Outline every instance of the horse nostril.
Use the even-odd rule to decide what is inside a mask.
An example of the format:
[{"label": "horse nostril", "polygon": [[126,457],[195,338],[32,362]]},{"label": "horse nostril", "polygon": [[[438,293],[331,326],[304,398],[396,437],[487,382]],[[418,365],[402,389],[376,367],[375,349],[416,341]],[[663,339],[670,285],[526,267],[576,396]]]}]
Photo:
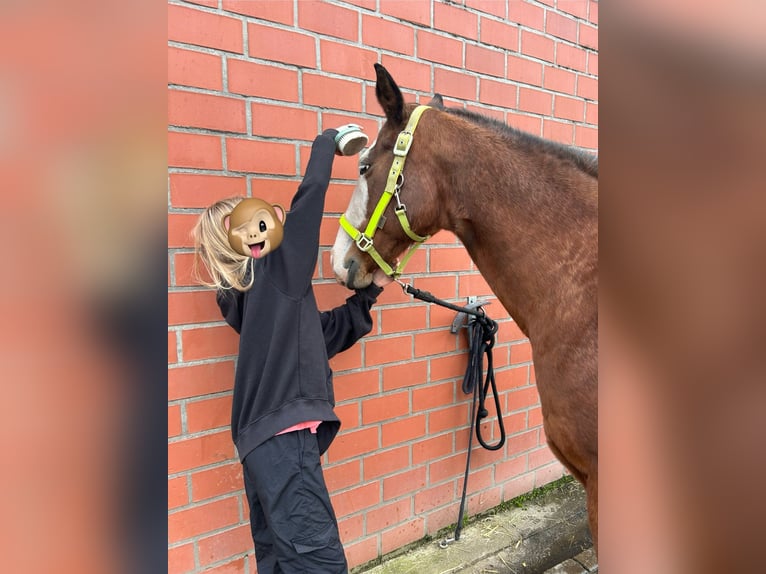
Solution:
[{"label": "horse nostril", "polygon": [[345,264],[348,270],[346,282],[346,287],[354,289],[355,276],[358,270],[358,263],[353,259],[349,259]]}]

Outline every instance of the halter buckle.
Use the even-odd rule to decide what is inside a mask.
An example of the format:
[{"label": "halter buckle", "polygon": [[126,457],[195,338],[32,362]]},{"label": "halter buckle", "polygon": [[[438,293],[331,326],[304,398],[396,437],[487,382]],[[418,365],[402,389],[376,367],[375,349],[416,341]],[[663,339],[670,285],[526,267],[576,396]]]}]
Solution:
[{"label": "halter buckle", "polygon": [[356,245],[359,250],[363,252],[368,252],[373,245],[373,240],[362,233],[356,240]]},{"label": "halter buckle", "polygon": [[413,133],[407,130],[400,132],[393,150],[394,155],[404,157],[406,157],[412,144],[413,138]]}]

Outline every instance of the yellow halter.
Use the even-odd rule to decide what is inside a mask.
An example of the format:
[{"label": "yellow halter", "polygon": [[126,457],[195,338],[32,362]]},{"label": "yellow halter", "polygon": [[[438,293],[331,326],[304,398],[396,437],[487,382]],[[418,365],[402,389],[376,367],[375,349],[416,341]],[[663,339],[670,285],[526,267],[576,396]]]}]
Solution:
[{"label": "yellow halter", "polygon": [[[375,208],[366,228],[363,233],[350,224],[344,214],[340,218],[340,225],[349,234],[359,250],[369,254],[379,267],[389,276],[396,278],[400,276],[404,267],[419,246],[430,237],[421,236],[413,232],[406,215],[406,207],[400,200],[399,193],[404,181],[403,169],[407,155],[412,144],[414,132],[422,114],[429,106],[419,105],[412,113],[404,130],[400,132],[393,150],[394,157],[388,177],[385,189]],[[380,224],[380,220],[392,197],[396,198],[397,204],[395,212],[404,232],[415,242],[395,269],[384,260],[375,248],[373,242],[374,235]]]}]

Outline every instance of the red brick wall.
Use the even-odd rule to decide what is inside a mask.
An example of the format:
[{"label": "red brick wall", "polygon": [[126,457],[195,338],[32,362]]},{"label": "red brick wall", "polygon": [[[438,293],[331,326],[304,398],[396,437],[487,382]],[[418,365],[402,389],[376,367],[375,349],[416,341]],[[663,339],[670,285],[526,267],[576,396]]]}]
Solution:
[{"label": "red brick wall", "polygon": [[[598,101],[598,2],[585,0],[507,1],[354,0],[325,2],[312,1],[201,0],[168,4],[169,230],[168,432],[169,572],[255,572],[241,472],[228,429],[237,335],[222,322],[211,291],[196,287],[191,280],[192,245],[188,233],[202,208],[220,198],[238,194],[256,196],[288,205],[304,171],[312,138],[323,129],[351,121],[359,123],[374,137],[382,117],[374,93],[374,61],[386,66],[410,100],[428,100],[435,91],[443,94],[448,105],[463,105],[544,137],[591,149],[597,149]],[[466,363],[466,337],[448,332],[455,313],[409,300],[396,285],[387,288],[374,309],[373,332],[333,361],[338,414],[344,426],[323,462],[350,565],[355,567],[456,521],[468,437],[469,401],[459,388]],[[494,359],[509,441],[497,454],[479,449],[473,453],[468,512],[482,511],[562,475],[562,469],[545,445],[529,344],[496,300],[486,310],[501,323]],[[414,256],[407,270],[417,286],[459,303],[471,294],[495,299],[455,237],[442,231]],[[349,293],[334,283],[328,252],[354,185],[357,158],[338,158],[335,163],[322,230],[315,289],[321,309],[341,303]]]}]

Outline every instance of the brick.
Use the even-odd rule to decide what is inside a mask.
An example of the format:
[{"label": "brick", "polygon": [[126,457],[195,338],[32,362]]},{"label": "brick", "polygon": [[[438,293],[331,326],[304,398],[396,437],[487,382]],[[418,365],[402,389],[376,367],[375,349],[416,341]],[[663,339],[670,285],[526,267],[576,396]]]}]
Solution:
[{"label": "brick", "polygon": [[587,17],[588,7],[588,0],[557,0],[556,5],[557,9],[580,18],[584,19]]},{"label": "brick", "polygon": [[442,482],[446,480],[464,476],[466,453],[462,452],[434,462],[429,465],[429,470],[430,484],[434,484]]},{"label": "brick", "polygon": [[168,364],[176,363],[178,360],[177,347],[177,337],[175,331],[168,331]]},{"label": "brick", "polygon": [[543,76],[543,65],[538,62],[511,54],[507,54],[507,71],[508,79],[518,82],[538,86],[542,86]]},{"label": "brick", "polygon": [[586,122],[590,124],[598,125],[598,104],[596,103],[588,102],[586,105]]},{"label": "brick", "polygon": [[576,43],[577,41],[578,24],[576,20],[562,15],[548,9],[546,19],[545,30],[547,34]]},{"label": "brick", "polygon": [[228,91],[233,93],[291,102],[298,101],[298,88],[299,80],[297,71],[278,67],[273,65],[267,65],[231,58],[227,58],[227,75]]},{"label": "brick", "polygon": [[275,28],[271,26],[252,23],[248,23],[248,53],[251,57],[296,65],[305,68],[316,68],[316,42],[313,35]]},{"label": "brick", "polygon": [[587,76],[579,75],[577,77],[577,95],[583,98],[596,101],[598,100],[598,79]]},{"label": "brick", "polygon": [[220,131],[245,133],[247,129],[245,114],[245,101],[241,100],[214,95],[174,90],[168,90],[168,125],[183,127],[194,127]]},{"label": "brick", "polygon": [[168,40],[183,43],[207,47],[235,53],[243,53],[243,28],[241,20],[235,18],[204,12],[194,8],[169,4],[167,8],[168,30]]},{"label": "brick", "polygon": [[332,498],[332,503],[337,516],[342,517],[365,510],[376,505],[380,502],[380,485],[379,481],[373,481],[354,488],[350,489],[342,493],[342,495],[337,495]]},{"label": "brick", "polygon": [[495,374],[497,386],[500,392],[515,388],[530,385],[528,368],[530,367],[524,366],[509,369],[499,370],[501,371],[496,370]]},{"label": "brick", "polygon": [[414,389],[412,399],[412,408],[413,412],[418,412],[425,411],[452,404],[455,399],[455,384],[452,382],[438,384],[430,383],[425,387],[421,389]]},{"label": "brick", "polygon": [[509,413],[527,409],[539,403],[539,396],[536,387],[526,387],[512,390],[511,392],[507,393],[507,400],[505,408],[505,412]]},{"label": "brick", "polygon": [[190,543],[179,547],[168,548],[168,574],[184,574],[191,572],[195,569],[194,544]]},{"label": "brick", "polygon": [[208,321],[220,321],[221,317],[221,311],[215,301],[215,296],[212,291],[183,291],[176,293],[168,293],[168,325],[182,325],[188,323],[202,323]]},{"label": "brick", "polygon": [[544,9],[525,1],[512,1],[508,3],[508,20],[525,26],[531,28],[539,30],[543,29],[545,16]]},{"label": "brick", "polygon": [[293,25],[294,21],[293,6],[292,2],[268,0],[223,0],[222,5],[223,10],[283,24],[289,25]]},{"label": "brick", "polygon": [[243,489],[243,482],[242,465],[238,462],[223,465],[193,473],[191,477],[192,487],[192,500],[196,502],[236,492]]},{"label": "brick", "polygon": [[598,50],[598,29],[594,27],[581,22],[579,25],[579,45],[596,50]]},{"label": "brick", "polygon": [[598,53],[588,52],[587,65],[587,73],[594,76],[598,76]]},{"label": "brick", "polygon": [[421,518],[416,518],[404,524],[383,532],[380,539],[381,553],[385,554],[422,538],[425,534],[425,521]]},{"label": "brick", "polygon": [[478,40],[478,15],[468,11],[463,8],[440,3],[433,3],[433,28],[445,31],[461,37]]},{"label": "brick", "polygon": [[528,362],[532,362],[532,350],[531,346],[529,342],[524,342],[526,343],[515,344],[511,346],[511,360],[512,364],[516,364]]},{"label": "brick", "polygon": [[538,469],[534,471],[535,479],[535,486],[538,487],[542,486],[558,479],[565,475],[566,471],[560,463],[556,462],[552,464]]},{"label": "brick", "polygon": [[[240,557],[219,565],[205,569],[204,574],[242,574],[245,570],[245,557]],[[255,567],[255,561],[251,553],[250,561],[251,567]]]},{"label": "brick", "polygon": [[578,70],[583,72],[586,71],[586,58],[587,54],[585,50],[581,48],[562,43],[558,43],[556,49],[556,64],[561,67]]},{"label": "brick", "polygon": [[579,125],[575,127],[575,145],[585,148],[596,150],[598,149],[598,130],[584,126]]},{"label": "brick", "polygon": [[463,43],[453,38],[421,30],[417,30],[417,50],[418,58],[443,64],[455,67],[462,67],[463,63]]},{"label": "brick", "polygon": [[583,101],[579,99],[571,98],[561,95],[556,95],[554,102],[554,117],[583,122],[584,118],[585,105]]},{"label": "brick", "polygon": [[544,60],[549,62],[553,62],[554,56],[555,45],[553,40],[542,35],[532,32],[526,30],[522,30],[521,37],[521,48],[523,54]]},{"label": "brick", "polygon": [[379,435],[377,427],[355,430],[351,432],[341,432],[333,442],[328,452],[329,458],[329,462],[333,463],[339,461],[344,460],[377,450],[379,445]]},{"label": "brick", "polygon": [[539,468],[556,460],[556,458],[547,446],[531,452],[528,455],[529,468],[532,469]]},{"label": "brick", "polygon": [[357,344],[353,346],[349,349],[341,353],[330,359],[329,363],[332,370],[337,372],[352,369],[360,368],[362,365],[362,346]]},{"label": "brick", "polygon": [[467,7],[503,18],[506,18],[506,2],[501,2],[497,0],[464,0]]},{"label": "brick", "polygon": [[542,426],[543,422],[542,410],[538,407],[529,410],[527,417],[527,428],[532,428]]},{"label": "brick", "polygon": [[197,214],[177,213],[172,213],[168,215],[168,247],[173,248],[188,248],[193,247],[193,241],[191,236],[191,232],[199,217]]},{"label": "brick", "polygon": [[391,421],[384,424],[381,429],[381,443],[384,448],[394,445],[410,441],[425,435],[426,431],[426,419],[425,415],[420,415],[416,416],[410,416],[398,421]]},{"label": "brick", "polygon": [[229,390],[233,389],[234,369],[234,360],[210,363],[168,369],[168,400],[177,400]]},{"label": "brick", "polygon": [[383,498],[388,501],[410,493],[416,492],[425,486],[427,480],[425,467],[418,467],[384,479],[383,480]]},{"label": "brick", "polygon": [[480,38],[482,44],[494,46],[513,51],[517,51],[519,46],[519,30],[517,26],[487,18],[481,17]]},{"label": "brick", "polygon": [[466,404],[458,404],[449,407],[433,411],[429,413],[428,433],[432,434],[448,430],[452,430],[466,426],[469,422],[469,409]]},{"label": "brick", "polygon": [[181,476],[168,479],[168,509],[170,510],[187,505],[189,501],[187,480],[186,476]]},{"label": "brick", "polygon": [[358,12],[353,10],[330,4],[326,2],[315,0],[302,0],[298,5],[298,24],[300,28],[354,42],[358,41]]},{"label": "brick", "polygon": [[325,40],[320,40],[320,52],[322,71],[329,72],[352,77],[364,78],[373,67],[378,60],[377,54],[373,51],[346,45],[331,41]]},{"label": "brick", "polygon": [[414,1],[403,2],[400,0],[380,0],[380,12],[406,21],[427,26],[431,26],[431,7],[429,2],[421,1]]},{"label": "brick", "polygon": [[516,107],[517,90],[516,86],[504,82],[492,80],[485,78],[479,78],[479,102],[506,107]]},{"label": "brick", "polygon": [[364,533],[365,516],[359,514],[338,522],[339,533],[341,541],[344,545],[353,540],[360,538]]},{"label": "brick", "polygon": [[222,63],[221,56],[168,46],[167,66],[168,84],[175,84],[221,91],[222,87]]},{"label": "brick", "polygon": [[499,77],[505,77],[505,57],[503,52],[469,44],[466,46],[465,59],[465,67],[469,70],[488,75]]},{"label": "brick", "polygon": [[358,112],[362,110],[362,91],[359,82],[350,81],[310,74],[303,74],[303,92],[304,104]]},{"label": "brick", "polygon": [[457,494],[455,490],[455,482],[450,482],[433,487],[423,489],[415,494],[414,499],[414,506],[415,514],[420,515],[425,513],[434,508],[453,502]]},{"label": "brick", "polygon": [[331,466],[323,466],[323,472],[324,478],[328,488],[328,491],[332,493],[352,486],[361,482],[361,460],[353,460],[345,463]]},{"label": "brick", "polygon": [[451,378],[463,377],[467,364],[467,359],[464,353],[455,354],[443,357],[433,358],[430,360],[431,364],[431,381],[439,381]]},{"label": "brick", "polygon": [[384,505],[378,508],[368,511],[366,517],[367,533],[377,532],[395,525],[398,525],[412,517],[409,500],[405,500],[407,499]]},{"label": "brick", "polygon": [[239,518],[239,508],[236,496],[212,502],[185,510],[176,511],[168,514],[168,540],[172,543],[191,538],[224,527],[235,524]]},{"label": "brick", "polygon": [[334,375],[334,389],[336,402],[351,400],[379,393],[380,389],[379,380],[380,376],[378,368],[344,375]]},{"label": "brick", "polygon": [[229,325],[185,330],[181,332],[184,358],[185,361],[189,361],[236,355],[239,347],[239,335]]},{"label": "brick", "polygon": [[542,134],[542,118],[509,112],[507,114],[507,123],[512,126],[525,132],[539,136]]},{"label": "brick", "polygon": [[[393,74],[396,80],[398,86],[403,89],[407,88],[421,92],[432,93],[431,78],[431,65],[426,63],[407,60],[385,54],[383,54],[381,60],[382,65]],[[374,102],[375,109],[380,109],[376,98],[373,96],[372,101],[368,96],[367,102],[369,107],[371,101]]]},{"label": "brick", "polygon": [[372,536],[351,544],[344,543],[344,551],[346,555],[349,567],[352,568],[366,563],[374,559],[378,556],[377,545],[377,536]]},{"label": "brick", "polygon": [[217,136],[175,132],[170,131],[167,136],[168,156],[168,166],[173,167],[205,169],[222,169],[222,163],[221,138]]},{"label": "brick", "polygon": [[[414,55],[415,46],[414,41],[415,33],[412,27],[400,23],[385,19],[377,15],[362,14],[362,45],[379,48],[411,56]],[[367,69],[359,77],[366,77],[371,71]],[[397,84],[400,77],[396,74]]]},{"label": "brick", "polygon": [[368,425],[390,419],[399,417],[409,413],[409,393],[405,391],[397,393],[385,395],[377,398],[369,398],[362,403],[362,421],[364,425]]},{"label": "brick", "polygon": [[369,480],[393,473],[408,467],[409,463],[409,446],[404,446],[397,448],[372,454],[368,454],[364,459],[363,465],[364,471],[364,482]]},{"label": "brick", "polygon": [[214,463],[232,459],[234,455],[234,446],[231,440],[231,434],[229,430],[221,432],[168,443],[168,473],[172,474]]},{"label": "brick", "polygon": [[168,416],[168,437],[174,437],[180,435],[182,431],[181,414],[181,409],[180,405],[170,405],[168,408],[167,418]]},{"label": "brick", "polygon": [[228,170],[252,173],[295,175],[295,148],[292,144],[258,141],[234,138],[227,138],[225,143],[226,149]]},{"label": "brick", "polygon": [[335,408],[336,414],[340,420],[343,428],[347,430],[357,428],[359,427],[359,407],[357,403],[350,403],[348,404],[340,405]]},{"label": "brick", "polygon": [[171,205],[175,208],[205,208],[222,199],[237,196],[245,196],[247,192],[246,178],[218,175],[173,173],[169,175],[170,181],[170,195]]},{"label": "brick", "polygon": [[553,98],[551,94],[539,90],[522,87],[519,90],[519,109],[524,111],[536,113],[543,115],[551,115],[552,109]]},{"label": "brick", "polygon": [[518,326],[518,324],[513,321],[506,321],[499,324],[497,338],[498,341],[517,341],[526,339],[526,337]]},{"label": "brick", "polygon": [[527,456],[519,456],[509,460],[503,460],[496,463],[494,467],[494,479],[496,483],[502,483],[524,474],[527,470]]},{"label": "brick", "polygon": [[[412,464],[417,465],[443,457],[452,452],[453,442],[453,437],[452,433],[447,433],[412,444]],[[431,483],[435,482],[431,476]]]},{"label": "brick", "polygon": [[[249,525],[243,525],[211,536],[206,537],[197,541],[200,566],[206,566],[236,556],[252,551],[253,541]],[[244,570],[235,570],[234,572],[240,573]],[[211,570],[205,570],[206,574]]]},{"label": "brick", "polygon": [[365,365],[369,366],[387,363],[399,362],[400,361],[412,359],[412,337],[408,335],[399,337],[389,337],[384,339],[368,340],[364,341],[365,357]]},{"label": "brick", "polygon": [[555,141],[568,145],[572,145],[574,138],[574,127],[572,124],[550,120],[545,117],[543,127],[543,137]]},{"label": "brick", "polygon": [[232,398],[230,394],[226,396],[200,400],[187,403],[186,407],[187,417],[187,428],[189,433],[194,433],[217,428],[225,428],[230,426]]},{"label": "brick", "polygon": [[598,24],[598,13],[599,5],[597,0],[590,0],[589,5],[588,20],[594,24]]},{"label": "brick", "polygon": [[427,369],[428,365],[427,361],[411,361],[404,364],[385,367],[383,369],[383,391],[389,391],[401,388],[407,388],[426,383],[427,381]]},{"label": "brick", "polygon": [[474,75],[455,72],[440,68],[436,68],[434,74],[434,91],[443,95],[451,96],[459,99],[472,101],[476,99],[477,79]]},{"label": "brick", "polygon": [[218,6],[218,0],[184,0],[188,3],[200,5],[209,7],[210,8],[217,8]]},{"label": "brick", "polygon": [[534,489],[534,473],[530,472],[505,483],[503,486],[503,500],[510,500],[516,497],[529,492]]},{"label": "brick", "polygon": [[573,72],[557,68],[553,66],[544,66],[544,75],[543,86],[547,89],[562,93],[571,94],[575,94],[575,86],[577,79],[577,75]]},{"label": "brick", "polygon": [[441,330],[415,334],[415,357],[427,357],[457,350],[457,336],[446,329]]},{"label": "brick", "polygon": [[381,310],[382,322],[381,320],[382,333],[386,334],[391,333],[399,333],[412,330],[423,329],[426,325],[426,315],[427,308],[424,306],[411,306],[413,307],[386,309]]},{"label": "brick", "polygon": [[507,438],[507,450],[508,456],[515,456],[532,449],[540,445],[539,434],[539,430],[530,430]]},{"label": "brick", "polygon": [[298,107],[288,107],[280,105],[272,105],[253,102],[251,106],[251,113],[253,133],[262,136],[275,137],[308,141],[313,141],[318,132],[318,120],[316,112]]}]

